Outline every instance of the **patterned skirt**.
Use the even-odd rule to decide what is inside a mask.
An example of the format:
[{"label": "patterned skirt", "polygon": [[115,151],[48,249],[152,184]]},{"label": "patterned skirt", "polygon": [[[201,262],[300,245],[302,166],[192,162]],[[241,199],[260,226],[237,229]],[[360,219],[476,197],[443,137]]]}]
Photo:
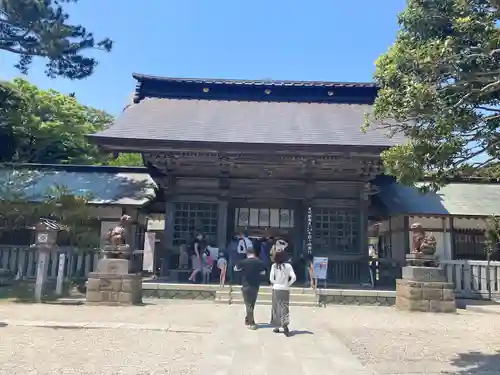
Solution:
[{"label": "patterned skirt", "polygon": [[282,327],[289,324],[289,306],[290,294],[289,290],[278,290],[272,289],[272,302],[271,321],[271,325],[275,327]]}]

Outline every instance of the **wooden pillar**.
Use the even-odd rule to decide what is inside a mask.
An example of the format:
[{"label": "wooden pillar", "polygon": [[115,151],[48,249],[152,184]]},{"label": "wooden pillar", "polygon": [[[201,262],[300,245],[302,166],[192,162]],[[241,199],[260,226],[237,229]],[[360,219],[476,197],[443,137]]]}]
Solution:
[{"label": "wooden pillar", "polygon": [[225,249],[227,240],[228,220],[228,200],[221,200],[218,204],[218,211],[217,234],[217,245],[219,249]]},{"label": "wooden pillar", "polygon": [[297,257],[307,252],[304,247],[307,236],[307,228],[305,227],[307,224],[307,208],[305,213],[304,210],[304,204],[301,200],[300,203],[294,206],[294,240],[294,256]]},{"label": "wooden pillar", "polygon": [[359,202],[359,253],[362,255],[361,260],[362,263],[360,269],[361,276],[360,284],[370,280],[369,269],[368,257],[369,253],[368,248],[368,209],[370,201],[369,191],[370,189],[370,183],[364,183],[361,187],[361,192]]},{"label": "wooden pillar", "polygon": [[411,252],[410,233],[409,216],[404,216],[403,221],[404,244],[405,248],[405,254],[409,254]]},{"label": "wooden pillar", "polygon": [[368,256],[368,209],[370,201],[370,198],[368,194],[369,188],[369,184],[363,184],[361,191],[359,203],[359,234],[360,242],[359,240],[360,254]]},{"label": "wooden pillar", "polygon": [[454,221],[453,217],[450,217],[449,220],[450,243],[451,256],[451,260],[455,260],[456,249],[455,240],[455,234]]},{"label": "wooden pillar", "polygon": [[160,266],[160,276],[165,276],[169,266],[171,254],[171,250],[173,245],[174,225],[174,213],[175,207],[173,201],[173,197],[169,196],[166,196],[165,221],[165,227],[164,236],[165,234],[164,248],[161,255],[162,260]]}]

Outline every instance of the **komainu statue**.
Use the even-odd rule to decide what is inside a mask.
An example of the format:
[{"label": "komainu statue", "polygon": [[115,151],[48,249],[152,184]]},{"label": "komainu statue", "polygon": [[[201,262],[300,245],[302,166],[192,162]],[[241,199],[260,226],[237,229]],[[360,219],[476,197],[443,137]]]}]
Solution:
[{"label": "komainu statue", "polygon": [[426,233],[423,227],[420,223],[415,223],[411,226],[412,238],[412,246],[411,253],[407,257],[408,263],[413,263],[414,265],[425,266],[435,266],[437,261],[436,252],[437,247],[437,243],[436,238],[432,235]]},{"label": "komainu statue", "polygon": [[106,236],[106,241],[107,243],[103,250],[106,256],[110,258],[127,258],[130,254],[130,244],[127,243],[128,232],[129,232],[132,219],[129,215],[123,215],[120,219],[119,224],[115,227],[109,230]]}]

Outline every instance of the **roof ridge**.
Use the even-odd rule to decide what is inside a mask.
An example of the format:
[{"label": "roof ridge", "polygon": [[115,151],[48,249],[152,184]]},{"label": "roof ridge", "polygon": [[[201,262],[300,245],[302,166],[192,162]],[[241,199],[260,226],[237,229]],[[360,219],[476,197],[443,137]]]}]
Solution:
[{"label": "roof ridge", "polygon": [[139,81],[146,81],[144,80],[154,81],[194,83],[208,83],[217,84],[240,85],[244,85],[255,86],[259,85],[266,86],[300,86],[347,87],[370,87],[374,88],[378,87],[376,83],[372,82],[347,82],[325,81],[301,80],[268,80],[264,79],[260,80],[248,79],[209,78],[194,78],[172,77],[157,76],[137,73],[132,73],[133,78]]},{"label": "roof ridge", "polygon": [[138,104],[149,101],[182,101],[205,102],[212,102],[216,103],[225,102],[253,103],[266,104],[266,103],[271,104],[312,104],[325,105],[360,106],[371,107],[371,104],[361,103],[342,102],[316,101],[311,101],[307,102],[303,101],[298,102],[296,101],[275,101],[271,100],[267,101],[255,100],[228,99],[192,98],[178,98],[158,97],[148,96],[143,99]]}]

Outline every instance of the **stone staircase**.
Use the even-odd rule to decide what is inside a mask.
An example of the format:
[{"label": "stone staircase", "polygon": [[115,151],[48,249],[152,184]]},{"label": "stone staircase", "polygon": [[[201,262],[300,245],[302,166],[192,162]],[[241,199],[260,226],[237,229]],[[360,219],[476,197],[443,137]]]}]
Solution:
[{"label": "stone staircase", "polygon": [[[318,297],[312,289],[308,288],[290,288],[290,306],[319,306]],[[217,290],[215,298],[215,303],[226,304],[243,304],[244,302],[241,293],[241,286],[225,286],[224,288]],[[260,288],[257,301],[257,305],[271,305],[272,301],[272,290],[270,286],[264,286]]]}]

